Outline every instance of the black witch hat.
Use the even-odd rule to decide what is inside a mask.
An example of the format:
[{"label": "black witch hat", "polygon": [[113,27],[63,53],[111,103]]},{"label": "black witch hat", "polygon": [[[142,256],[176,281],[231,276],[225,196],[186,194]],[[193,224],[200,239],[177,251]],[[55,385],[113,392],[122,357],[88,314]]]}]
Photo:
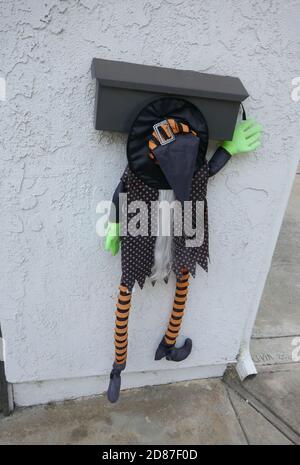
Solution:
[{"label": "black witch hat", "polygon": [[189,200],[190,189],[194,173],[204,164],[209,137],[207,123],[201,112],[191,103],[183,99],[174,97],[163,97],[151,102],[142,109],[134,121],[129,134],[127,144],[127,155],[129,167],[144,183],[151,187],[159,189],[173,189],[177,199],[181,201]]}]

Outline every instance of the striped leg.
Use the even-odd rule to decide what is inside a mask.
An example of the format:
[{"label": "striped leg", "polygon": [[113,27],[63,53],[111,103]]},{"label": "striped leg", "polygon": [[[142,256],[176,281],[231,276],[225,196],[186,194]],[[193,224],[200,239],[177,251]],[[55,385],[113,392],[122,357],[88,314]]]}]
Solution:
[{"label": "striped leg", "polygon": [[164,342],[169,345],[175,345],[181,326],[182,320],[184,313],[187,298],[189,282],[189,273],[187,269],[184,269],[182,277],[177,280],[176,287],[176,291],[174,299],[173,308],[171,314],[167,331],[164,337]]},{"label": "striped leg", "polygon": [[128,321],[131,304],[131,294],[128,290],[127,287],[121,284],[118,290],[120,290],[116,306],[117,308],[115,313],[116,317],[115,324],[115,360],[110,375],[110,379],[107,393],[107,397],[110,402],[113,403],[117,401],[119,397],[121,385],[121,371],[125,368],[126,364],[127,355]]},{"label": "striped leg", "polygon": [[131,305],[131,294],[128,290],[126,286],[120,285],[119,289],[120,291],[118,296],[117,305],[117,309],[115,313],[116,317],[115,324],[115,365],[125,365],[127,357],[128,333],[128,323],[129,313]]}]

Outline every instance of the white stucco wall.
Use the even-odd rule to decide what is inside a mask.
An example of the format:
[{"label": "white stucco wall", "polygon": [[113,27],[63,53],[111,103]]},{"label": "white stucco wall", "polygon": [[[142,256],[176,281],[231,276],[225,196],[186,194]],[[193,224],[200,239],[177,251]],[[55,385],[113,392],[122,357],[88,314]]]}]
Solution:
[{"label": "white stucco wall", "polygon": [[226,364],[236,359],[245,326],[255,316],[299,156],[299,103],[291,99],[292,79],[300,74],[298,19],[300,14],[300,0],[195,1],[46,0],[8,0],[0,3],[0,76],[6,80],[6,101],[0,101],[1,213],[1,301],[0,320],[6,344],[6,370],[8,381],[14,384],[16,402],[24,404],[99,392],[104,389],[113,358],[113,334],[115,297],[120,274],[119,257],[113,258],[103,251],[102,241],[96,235],[96,205],[101,200],[110,198],[125,165],[125,135],[94,131],[93,122],[95,84],[90,75],[91,59],[96,57],[172,67],[240,77],[251,96],[246,103],[247,112],[264,124],[263,147],[256,153],[233,159],[209,185],[210,252],[211,262],[208,277],[201,269],[192,285],[182,333],[194,339],[194,351],[181,365],[153,361],[154,351],[164,332],[173,298],[173,283],[136,290],[129,328],[130,337],[126,385],[131,385],[221,374]]}]

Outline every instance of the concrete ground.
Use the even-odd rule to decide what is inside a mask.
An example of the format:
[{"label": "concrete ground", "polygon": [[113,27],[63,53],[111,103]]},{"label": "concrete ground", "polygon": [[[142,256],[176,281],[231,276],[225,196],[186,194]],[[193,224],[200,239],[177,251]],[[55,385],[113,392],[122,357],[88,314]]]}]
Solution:
[{"label": "concrete ground", "polygon": [[262,372],[254,379],[246,381],[243,387],[230,371],[224,381],[217,379],[191,381],[124,391],[119,402],[114,405],[109,404],[104,396],[18,410],[10,417],[2,418],[0,422],[0,444],[104,444],[113,445],[144,444],[185,445],[206,444],[299,444],[300,425],[298,413],[296,409],[300,404],[299,392],[300,369],[278,372]]},{"label": "concrete ground", "polygon": [[300,291],[300,173],[299,169],[264,292],[252,342],[252,353],[259,371],[258,376],[241,383],[232,368],[228,370],[223,380],[217,379],[191,381],[124,391],[118,404],[110,405],[104,396],[18,410],[10,417],[0,417],[0,444],[135,444],[163,444],[167,445],[186,444],[300,444],[300,363],[292,359],[294,337],[300,336],[300,319],[299,315]]}]

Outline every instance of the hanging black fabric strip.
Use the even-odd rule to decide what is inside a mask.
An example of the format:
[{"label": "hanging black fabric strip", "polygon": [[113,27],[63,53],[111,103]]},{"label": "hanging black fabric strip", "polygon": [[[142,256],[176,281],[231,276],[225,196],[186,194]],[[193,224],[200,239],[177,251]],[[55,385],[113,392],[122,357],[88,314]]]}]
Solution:
[{"label": "hanging black fabric strip", "polygon": [[245,121],[247,118],[245,109],[242,103],[240,104],[242,108],[242,119]]}]

